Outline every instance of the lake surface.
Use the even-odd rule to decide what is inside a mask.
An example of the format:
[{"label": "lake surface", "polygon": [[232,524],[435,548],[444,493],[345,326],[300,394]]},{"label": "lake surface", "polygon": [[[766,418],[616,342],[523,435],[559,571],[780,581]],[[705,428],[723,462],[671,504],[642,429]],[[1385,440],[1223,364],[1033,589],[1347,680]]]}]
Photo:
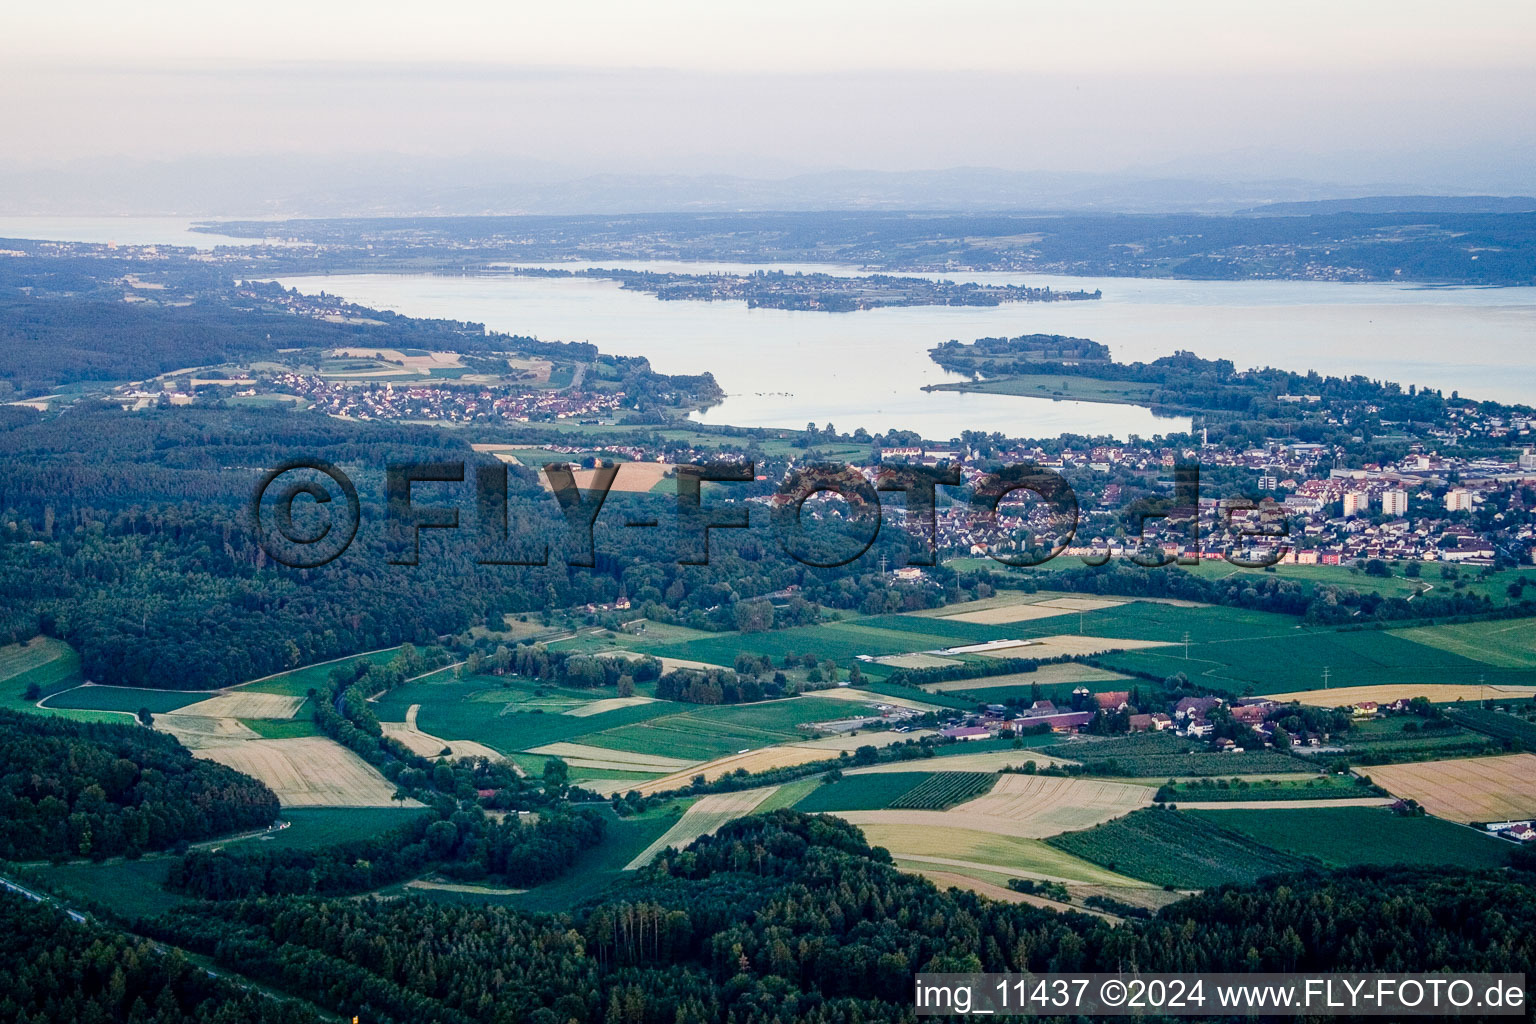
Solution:
[{"label": "lake surface", "polygon": [[[1150,360],[1184,348],[1207,358],[1230,358],[1241,368],[1266,365],[1338,375],[1356,374],[1507,402],[1536,403],[1536,288],[1483,289],[1277,281],[1212,282],[1051,276],[1019,273],[957,272],[929,277],[1104,291],[1100,301],[1014,304],[993,307],[904,307],[839,314],[747,308],[744,303],[661,302],[646,293],[622,291],[616,282],[503,276],[355,275],[284,279],[286,284],[405,314],[482,322],[495,329],[555,340],[588,341],[611,353],[648,356],[657,370],[670,373],[713,372],[729,398],[699,418],[707,422],[799,428],[810,422],[877,431],[899,426],[942,440],[966,429],[999,430],[1014,436],[1053,436],[1062,432],[1145,436],[1188,428],[1188,419],[1165,419],[1135,407],[921,391],[923,385],[955,379],[930,361],[926,350],[946,340],[1039,333],[1075,335],[1104,342],[1121,361]],[[191,232],[186,218],[0,217],[0,237],[208,247],[251,241]],[[778,265],[617,260],[535,265],[577,268],[599,266],[705,273],[773,269],[850,275],[862,268],[824,264]]]},{"label": "lake surface", "polygon": [[[951,279],[1103,290],[1099,301],[1006,304],[998,307],[894,307],[846,313],[749,309],[741,302],[664,302],[609,281],[502,276],[348,275],[284,279],[305,292],[325,291],[365,305],[412,315],[468,320],[549,340],[590,341],[606,352],[647,356],[659,372],[713,372],[729,398],[698,418],[708,422],[796,428],[830,421],[842,430],[904,428],[941,440],[969,428],[1025,436],[1053,436],[1063,432],[1146,436],[1188,429],[1188,420],[1161,418],[1137,407],[921,391],[923,385],[958,379],[932,363],[927,351],[940,342],[1040,332],[1081,336],[1104,342],[1121,361],[1150,360],[1184,348],[1207,358],[1229,357],[1241,368],[1266,365],[1338,375],[1357,374],[1511,402],[1536,402],[1536,289],[1443,289],[1306,282],[1199,282],[958,272]],[[756,265],[619,262],[562,265],[703,272],[772,269]],[[856,273],[858,268],[803,265],[776,269]]]}]

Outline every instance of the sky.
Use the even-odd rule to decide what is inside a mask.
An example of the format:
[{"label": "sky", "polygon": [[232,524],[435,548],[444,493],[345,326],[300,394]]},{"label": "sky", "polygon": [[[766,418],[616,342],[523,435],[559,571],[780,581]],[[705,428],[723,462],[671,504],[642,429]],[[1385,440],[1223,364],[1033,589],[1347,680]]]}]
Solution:
[{"label": "sky", "polygon": [[1069,174],[1286,178],[1505,192],[1520,190],[1536,163],[1536,2],[1306,0],[1277,4],[1183,0],[1043,4],[1018,0],[698,2],[694,0],[433,3],[273,0],[258,5],[178,1],[11,3],[0,16],[0,166],[42,168],[71,163],[239,157],[459,159],[502,161],[508,174],[559,177],[586,173],[786,175],[840,169],[896,171],[976,166]]}]

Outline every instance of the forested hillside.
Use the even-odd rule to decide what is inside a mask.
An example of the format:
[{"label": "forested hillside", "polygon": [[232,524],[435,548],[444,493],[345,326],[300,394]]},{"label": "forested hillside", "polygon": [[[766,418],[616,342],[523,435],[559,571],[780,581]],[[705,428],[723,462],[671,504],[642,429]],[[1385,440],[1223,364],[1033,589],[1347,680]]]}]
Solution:
[{"label": "forested hillside", "polygon": [[160,950],[150,942],[92,924],[70,920],[60,911],[0,890],[0,1020],[22,1024],[130,1022],[140,1024],[313,1024],[325,1018],[304,1006],[267,997],[216,978],[181,955]]},{"label": "forested hillside", "polygon": [[196,840],[269,824],[277,818],[278,800],[265,785],[218,763],[195,758],[171,736],[134,725],[98,724],[0,710],[0,858],[20,860],[59,856],[106,857],[162,849],[182,840]]},{"label": "forested hillside", "polygon": [[660,859],[602,904],[551,917],[417,900],[314,902],[279,898],[187,907],[150,926],[151,930],[288,991],[315,991],[321,979],[335,1008],[394,1022],[633,1022],[637,1024],[895,1021],[908,1019],[914,971],[1476,970],[1531,971],[1536,965],[1536,940],[1522,924],[1536,909],[1536,894],[1527,875],[1398,869],[1294,876],[1211,892],[1174,904],[1152,920],[1111,927],[1104,920],[988,900],[899,872],[852,827],[836,819],[780,811],[737,821],[685,851]]}]

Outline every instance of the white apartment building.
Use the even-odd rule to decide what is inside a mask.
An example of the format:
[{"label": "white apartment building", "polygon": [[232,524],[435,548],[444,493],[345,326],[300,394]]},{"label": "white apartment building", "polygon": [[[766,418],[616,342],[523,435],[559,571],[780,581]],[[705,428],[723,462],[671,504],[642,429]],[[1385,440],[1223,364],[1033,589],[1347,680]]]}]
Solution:
[{"label": "white apartment building", "polygon": [[1406,490],[1394,489],[1381,492],[1381,507],[1383,515],[1396,518],[1405,516],[1408,508],[1408,498]]},{"label": "white apartment building", "polygon": [[1456,488],[1449,491],[1445,497],[1445,506],[1448,512],[1469,511],[1472,507],[1472,496],[1470,490],[1463,488]]}]

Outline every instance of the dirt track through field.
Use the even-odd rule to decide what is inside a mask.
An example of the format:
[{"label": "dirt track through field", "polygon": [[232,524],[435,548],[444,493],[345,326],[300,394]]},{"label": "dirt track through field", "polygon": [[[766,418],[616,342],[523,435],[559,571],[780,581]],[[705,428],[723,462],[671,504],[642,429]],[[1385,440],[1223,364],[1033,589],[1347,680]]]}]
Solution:
[{"label": "dirt track through field", "polygon": [[730,793],[712,794],[702,797],[689,807],[675,825],[627,864],[624,870],[634,870],[647,864],[659,853],[670,846],[682,849],[703,835],[712,834],[729,821],[748,814],[776,790],[776,786]]},{"label": "dirt track through field", "polygon": [[444,739],[421,731],[416,723],[421,704],[409,705],[404,723],[385,722],[381,724],[384,734],[401,743],[414,753],[422,757],[435,758],[441,756],[446,748],[451,758],[482,758],[499,761],[503,759],[501,754],[490,747],[477,741]]}]

